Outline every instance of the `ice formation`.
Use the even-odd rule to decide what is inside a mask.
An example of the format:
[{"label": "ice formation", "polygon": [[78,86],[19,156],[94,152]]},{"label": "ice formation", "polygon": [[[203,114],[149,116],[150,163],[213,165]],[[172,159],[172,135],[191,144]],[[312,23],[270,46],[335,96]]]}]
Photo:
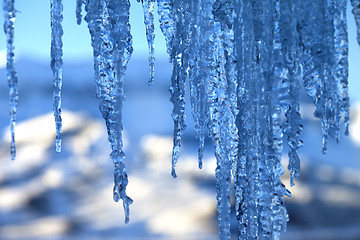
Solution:
[{"label": "ice formation", "polygon": [[56,127],[56,135],[55,144],[57,152],[61,152],[61,131],[62,127],[61,110],[61,100],[62,78],[62,63],[63,65],[62,56],[63,55],[62,48],[63,44],[62,42],[63,30],[62,26],[63,14],[63,5],[62,0],[51,0],[50,6],[51,10],[50,12],[51,20],[51,68],[53,72],[54,77],[53,88],[53,100],[54,102],[53,107],[55,119]]},{"label": "ice formation", "polygon": [[14,0],[3,0],[4,22],[4,31],[6,35],[7,47],[7,63],[6,67],[7,71],[7,76],[9,88],[10,105],[10,109],[9,113],[10,117],[10,125],[11,141],[10,145],[11,153],[11,158],[14,160],[16,156],[15,139],[15,130],[16,116],[18,101],[18,84],[17,73],[15,68],[14,49],[14,28],[15,16],[16,12],[14,4]]},{"label": "ice formation", "polygon": [[123,81],[126,67],[132,53],[132,38],[130,34],[129,14],[130,4],[129,0],[118,1],[106,0],[87,0],[85,3],[85,9],[87,13],[85,17],[91,36],[91,42],[93,49],[95,74],[97,89],[97,96],[100,102],[99,108],[106,123],[108,134],[108,138],[111,145],[112,151],[110,155],[115,167],[114,174],[114,183],[113,197],[116,202],[122,199],[126,217],[125,222],[129,222],[129,206],[133,200],[126,195],[126,188],[128,181],[124,163],[125,155],[123,151],[122,132],[123,128],[122,121],[122,108],[124,97]]},{"label": "ice formation", "polygon": [[[154,6],[155,0],[146,0],[142,2],[144,13],[144,24],[145,24],[147,40],[149,48],[149,59],[150,77],[148,83],[150,85],[152,85],[154,80],[154,67],[155,63],[154,46],[155,35],[154,18]],[[140,2],[140,0],[136,1]]]},{"label": "ice formation", "polygon": [[[285,140],[288,147],[290,181],[292,186],[300,171],[300,161],[297,151],[303,144],[300,138],[302,130],[299,97],[299,85],[303,84],[316,109],[314,116],[320,119],[323,138],[323,153],[327,152],[327,140],[329,135],[339,140],[342,118],[347,135],[349,119],[349,101],[347,89],[348,65],[347,59],[348,51],[346,12],[347,1],[342,0],[148,0],[142,0],[146,33],[149,49],[150,85],[154,78],[154,6],[157,6],[161,30],[164,35],[173,70],[169,91],[173,105],[174,135],[172,157],[172,176],[176,178],[175,167],[179,156],[182,136],[185,128],[185,92],[187,81],[190,87],[191,108],[195,124],[196,136],[199,140],[199,167],[201,168],[205,138],[210,137],[213,141],[217,163],[215,172],[216,180],[219,233],[221,239],[230,239],[231,181],[234,180],[235,206],[239,239],[279,239],[280,233],[286,230],[288,217],[283,198],[290,193],[279,179],[285,170],[280,161]],[[126,195],[127,177],[125,169],[122,136],[122,108],[124,97],[124,73],[132,52],[132,37],[130,33],[129,14],[130,0],[76,0],[76,10],[77,24],[81,23],[82,18],[81,11],[84,4],[86,12],[85,20],[88,24],[94,56],[94,67],[100,110],[105,120],[112,150],[111,157],[115,165],[114,180],[114,201],[122,199],[127,223],[129,219],[129,206],[133,201]],[[52,34],[52,68],[54,72],[54,106],[57,134],[57,151],[60,147],[61,118],[60,113],[61,98],[62,30],[62,0],[51,0]],[[14,130],[17,99],[17,80],[14,65],[13,38],[15,10],[13,0],[4,0],[5,23],[4,27],[8,45],[7,66],[10,91],[11,145],[12,157],[15,158]],[[350,0],[358,29],[358,40],[360,44],[360,0]]]}]

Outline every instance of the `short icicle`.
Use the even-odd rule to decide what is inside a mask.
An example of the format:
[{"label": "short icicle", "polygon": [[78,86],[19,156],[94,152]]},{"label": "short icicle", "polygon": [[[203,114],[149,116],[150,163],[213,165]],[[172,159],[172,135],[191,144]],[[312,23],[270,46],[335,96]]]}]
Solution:
[{"label": "short icicle", "polygon": [[[162,32],[165,38],[167,49],[168,54],[171,56],[171,51],[172,47],[171,46],[175,32],[175,23],[172,14],[172,1],[174,0],[157,0],[157,9],[159,20],[161,32]],[[170,56],[170,61],[172,61],[172,59]]]},{"label": "short icicle", "polygon": [[84,3],[84,0],[76,0],[76,12],[75,12],[76,14],[77,24],[80,25],[82,20],[82,7]]},{"label": "short icicle", "polygon": [[154,1],[156,0],[143,0],[142,2],[144,14],[144,22],[146,31],[146,35],[148,44],[149,52],[149,62],[150,78],[148,82],[149,85],[152,85],[154,81],[154,68],[155,64],[154,45],[155,36],[154,19]]}]

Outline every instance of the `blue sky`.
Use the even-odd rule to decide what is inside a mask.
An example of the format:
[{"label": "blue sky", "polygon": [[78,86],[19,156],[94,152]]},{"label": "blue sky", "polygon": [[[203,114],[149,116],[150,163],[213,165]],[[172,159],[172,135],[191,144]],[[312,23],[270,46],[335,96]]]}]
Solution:
[{"label": "blue sky", "polygon": [[[19,12],[17,13],[15,35],[15,46],[17,59],[24,58],[29,58],[36,59],[40,61],[49,61],[50,49],[50,15],[49,11],[50,5],[50,1],[40,0],[16,0],[16,8]],[[75,0],[64,0],[64,35],[63,39],[64,43],[64,61],[70,62],[93,58],[90,42],[90,38],[86,22],[79,26],[76,24],[75,11]],[[360,77],[360,70],[359,66],[360,60],[360,49],[356,41],[356,30],[354,20],[350,10],[350,3],[348,9],[349,35],[349,43],[350,47],[349,60],[350,67],[349,86],[350,96],[352,100],[360,100],[360,82],[358,78]],[[133,58],[147,58],[147,47],[143,19],[143,15],[141,5],[135,0],[131,0],[131,11],[130,18],[132,29],[134,51]],[[157,35],[155,45],[157,58],[167,57],[166,52],[164,38],[161,34],[157,23],[156,28]],[[5,50],[5,36],[1,30],[0,37],[0,55],[3,55]],[[3,25],[3,18],[0,18],[0,24]]]}]

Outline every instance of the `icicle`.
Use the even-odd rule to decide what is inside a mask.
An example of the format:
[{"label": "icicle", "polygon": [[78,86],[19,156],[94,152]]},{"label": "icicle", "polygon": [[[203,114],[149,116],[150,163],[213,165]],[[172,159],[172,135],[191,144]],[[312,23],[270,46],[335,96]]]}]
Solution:
[{"label": "icicle", "polygon": [[217,195],[217,203],[220,239],[230,239],[230,213],[231,175],[231,171],[232,163],[235,159],[237,155],[237,129],[235,123],[235,118],[231,109],[231,104],[227,92],[228,85],[226,79],[225,67],[226,63],[222,41],[222,36],[220,28],[220,24],[215,24],[213,46],[214,44],[214,59],[211,63],[215,68],[210,79],[207,80],[206,87],[207,97],[210,132],[215,146],[215,155],[217,159],[216,177]]},{"label": "icicle", "polygon": [[76,14],[77,24],[80,25],[82,20],[82,13],[81,15],[82,9],[82,5],[83,5],[85,0],[76,0]]},{"label": "icicle", "polygon": [[[297,9],[304,9],[298,12],[298,28],[301,40],[300,44],[303,49],[303,53],[302,58],[304,66],[304,77],[303,75],[305,90],[306,88],[308,94],[313,100],[316,106],[315,117],[320,118],[323,138],[323,153],[326,153],[327,149],[327,140],[333,113],[330,107],[333,100],[332,99],[331,92],[327,91],[333,88],[332,83],[331,74],[328,69],[332,65],[329,58],[329,44],[327,36],[329,23],[325,13],[326,6],[323,0],[309,1],[297,1]],[[312,4],[312,8],[305,7],[309,4]]]},{"label": "icicle", "polygon": [[234,6],[232,0],[217,0],[213,6],[213,14],[216,22],[217,20],[221,25],[223,41],[223,45],[225,52],[226,66],[225,64],[226,72],[226,76],[228,84],[228,93],[232,107],[232,110],[235,116],[237,113],[237,99],[236,92],[238,83],[237,82],[236,62],[236,58],[234,42],[234,32],[233,28],[234,22]]},{"label": "icicle", "polygon": [[274,34],[277,34],[277,29],[274,25],[274,17],[276,21],[277,15],[272,2],[268,1],[263,2],[257,1],[252,3],[254,14],[253,21],[255,37],[255,67],[256,71],[254,92],[257,99],[255,103],[256,110],[254,115],[256,119],[256,143],[257,151],[256,160],[257,164],[250,163],[250,173],[255,170],[258,171],[258,178],[252,183],[254,191],[250,191],[250,198],[255,200],[256,205],[252,206],[250,214],[249,234],[247,239],[257,239],[260,234],[258,225],[262,231],[263,239],[271,239],[273,232],[273,224],[276,224],[271,221],[273,205],[272,207],[274,187],[274,183],[277,179],[273,178],[274,170],[274,163],[277,157],[277,151],[282,148],[282,134],[279,122],[279,111],[278,102],[272,98],[274,87],[275,78],[269,74],[272,70],[275,62],[279,56],[274,55],[278,51],[276,43],[273,45]]},{"label": "icicle", "polygon": [[[348,46],[347,25],[346,14],[347,0],[340,0],[334,7],[334,49],[335,53],[334,55],[335,61],[334,72],[334,76],[337,86],[339,95],[338,100],[340,102],[341,110],[343,114],[344,118],[345,130],[345,134],[348,135],[349,133],[348,127],[349,125],[349,107],[348,84]],[[341,118],[340,112],[337,117],[337,121],[340,122]]]},{"label": "icicle", "polygon": [[[267,150],[268,158],[266,163],[268,174],[270,177],[270,183],[268,187],[270,198],[270,207],[267,205],[264,207],[269,209],[267,217],[271,217],[266,219],[265,223],[269,225],[269,219],[272,226],[270,233],[265,231],[269,228],[263,228],[263,236],[272,236],[272,239],[280,239],[280,233],[286,231],[287,223],[289,219],[284,203],[284,195],[288,194],[285,187],[282,183],[280,179],[284,172],[284,168],[281,163],[282,141],[281,117],[280,116],[281,111],[279,106],[275,106],[272,110],[270,130],[269,135],[269,141],[271,144]],[[260,195],[260,202],[262,198]]]},{"label": "icicle", "polygon": [[238,77],[238,87],[237,91],[239,112],[236,119],[236,125],[238,129],[239,140],[238,151],[238,157],[234,179],[236,206],[235,208],[238,221],[239,229],[238,239],[247,239],[249,235],[249,211],[250,203],[254,203],[254,199],[250,199],[251,174],[255,173],[253,176],[256,181],[257,176],[257,172],[250,173],[248,167],[252,162],[256,164],[256,148],[257,144],[255,136],[255,122],[253,118],[255,109],[254,102],[254,90],[253,86],[255,68],[254,67],[254,38],[253,34],[252,7],[249,1],[235,0],[234,3],[235,11],[237,15],[234,23],[235,29],[236,50],[238,59],[237,63]]},{"label": "icicle", "polygon": [[[281,45],[279,37],[279,24],[280,10],[279,1],[275,0],[272,4],[268,1],[261,4],[253,10],[268,9],[262,14],[259,13],[259,21],[262,26],[261,39],[258,35],[258,40],[261,40],[261,44],[257,44],[259,53],[257,57],[258,67],[261,73],[257,76],[258,86],[262,86],[263,90],[257,91],[260,106],[257,110],[258,134],[260,138],[258,151],[260,155],[258,162],[259,170],[259,193],[258,197],[259,211],[259,224],[264,239],[272,239],[272,235],[276,236],[277,232],[276,222],[273,219],[273,209],[277,207],[277,204],[274,204],[275,193],[274,186],[275,182],[280,180],[280,176],[276,176],[274,171],[276,163],[280,157],[278,153],[282,151],[282,133],[280,116],[281,112],[277,88],[279,78],[266,73],[273,69],[282,67]],[[255,32],[259,31],[259,26],[255,25]]]},{"label": "icicle", "polygon": [[[281,232],[285,232],[289,218],[284,202],[284,195],[289,195],[289,193],[281,181],[281,177],[284,172],[284,168],[281,163],[281,156],[283,148],[283,131],[281,117],[282,102],[280,97],[280,93],[284,86],[289,86],[289,104],[286,113],[290,108],[297,114],[299,110],[299,99],[298,95],[299,83],[299,79],[291,75],[287,76],[283,74],[278,75],[277,70],[282,69],[283,73],[294,72],[298,70],[299,64],[296,60],[292,59],[293,55],[299,51],[296,43],[293,48],[288,48],[287,43],[293,43],[296,30],[295,25],[296,21],[291,17],[292,11],[292,1],[280,0],[276,0],[273,5],[274,9],[274,37],[272,42],[273,50],[272,56],[274,65],[272,74],[273,78],[271,95],[270,122],[268,139],[270,144],[267,149],[269,161],[266,163],[270,171],[271,181],[270,196],[271,194],[271,208],[272,212],[271,219],[272,226],[271,239],[280,239]],[[288,37],[286,40],[282,38],[281,30],[282,26],[282,16],[290,17],[292,21],[288,28]],[[298,129],[300,125],[299,119],[287,116],[287,120],[294,129]],[[292,90],[293,85],[298,87]],[[293,63],[295,66],[288,66]],[[264,35],[270,35],[269,32]],[[298,141],[298,134],[296,139]],[[296,149],[295,153],[297,157]]]},{"label": "icicle", "polygon": [[351,4],[353,8],[352,12],[355,18],[355,20],[357,28],[357,39],[359,46],[360,44],[360,0],[350,0]]},{"label": "icicle", "polygon": [[174,4],[180,4],[179,2],[175,2],[172,0],[157,0],[158,6],[158,12],[161,31],[164,34],[167,46],[167,51],[170,57],[170,62],[173,63],[173,72],[171,78],[171,85],[169,89],[171,96],[170,100],[173,102],[174,106],[172,117],[174,121],[174,133],[172,157],[172,168],[171,175],[176,178],[175,166],[178,159],[182,134],[183,129],[186,127],[185,122],[185,103],[184,99],[185,89],[185,78],[179,80],[179,70],[181,67],[182,58],[180,41],[181,43],[181,29],[175,26],[175,20],[178,20],[178,24],[182,24],[178,18],[179,12],[178,6],[174,6]]},{"label": "icicle", "polygon": [[[172,154],[172,176],[176,178],[175,167],[178,159],[185,123],[185,81],[189,79],[191,104],[195,125],[196,136],[199,140],[199,167],[201,168],[206,133],[212,138],[217,162],[215,172],[216,180],[219,233],[221,239],[230,239],[231,177],[234,177],[236,217],[238,221],[239,239],[279,239],[289,219],[284,203],[284,195],[291,196],[280,179],[284,171],[281,161],[284,134],[289,148],[290,186],[300,174],[300,161],[297,151],[302,145],[300,137],[302,130],[299,98],[300,80],[302,76],[304,86],[316,107],[314,116],[320,119],[323,138],[323,153],[327,152],[327,135],[334,135],[339,141],[340,119],[344,117],[346,135],[349,123],[348,72],[348,45],[346,23],[346,0],[275,0],[271,1],[247,0],[157,0],[160,28],[165,37],[167,48],[173,68],[170,90],[171,100],[174,106],[172,116],[174,123],[174,144]],[[106,124],[112,151],[110,156],[114,164],[114,181],[113,198],[117,202],[122,198],[125,214],[125,222],[129,222],[129,206],[133,200],[126,195],[128,180],[125,168],[122,135],[122,109],[124,98],[124,74],[133,49],[129,20],[130,0],[76,0],[76,16],[78,25],[82,20],[81,10],[84,3],[86,12],[85,20],[88,24],[94,56],[94,66],[99,107]],[[56,150],[61,151],[62,27],[62,0],[51,0],[51,66],[54,76],[54,112],[56,124]],[[10,109],[11,155],[15,159],[15,144],[14,131],[18,98],[17,79],[14,63],[14,49],[13,42],[15,13],[14,0],[4,0],[3,7],[5,19],[4,30],[7,36],[7,74],[10,90]],[[154,78],[154,0],[142,0],[147,39],[149,47],[150,85]],[[358,31],[358,41],[360,45],[360,0],[351,0]],[[286,121],[282,122],[281,113],[285,113]]]},{"label": "icicle", "polygon": [[[282,44],[280,30],[280,18],[285,9],[281,9],[281,0],[277,0],[272,2],[264,2],[254,9],[267,9],[259,20],[262,22],[262,32],[260,27],[256,27],[258,34],[262,34],[261,44],[257,44],[260,52],[257,58],[263,77],[258,79],[264,83],[257,86],[264,86],[264,90],[257,93],[260,103],[260,107],[258,110],[258,128],[260,144],[259,152],[260,156],[259,163],[259,206],[260,224],[264,239],[280,239],[280,233],[286,230],[286,226],[288,219],[288,215],[284,203],[283,197],[286,193],[286,189],[280,180],[281,176],[284,172],[284,168],[281,164],[281,154],[283,147],[283,133],[281,119],[281,99],[278,97],[285,77],[278,74],[279,70],[284,71],[284,58],[282,54]],[[272,48],[272,52],[267,50]]]},{"label": "icicle", "polygon": [[[246,23],[249,29],[254,34],[246,37],[247,38],[251,37],[250,51],[246,50],[246,55],[249,54],[250,59],[243,59],[246,61],[250,61],[253,63],[249,67],[241,70],[246,71],[252,71],[247,74],[249,78],[244,79],[245,83],[245,90],[248,91],[247,107],[250,107],[247,120],[251,123],[246,127],[249,131],[249,140],[245,143],[248,150],[245,156],[247,157],[246,167],[247,177],[247,184],[244,195],[244,200],[247,204],[242,207],[244,214],[242,221],[245,226],[245,230],[244,239],[257,239],[259,235],[259,220],[261,207],[259,205],[259,197],[262,191],[260,184],[261,178],[260,170],[262,167],[262,156],[264,156],[264,147],[262,144],[264,140],[264,133],[262,128],[265,128],[264,122],[266,115],[264,112],[263,103],[265,95],[265,79],[263,74],[269,71],[262,66],[268,61],[267,57],[262,55],[268,53],[264,50],[267,45],[263,40],[262,35],[265,28],[263,20],[264,16],[263,6],[261,1],[250,1],[249,6],[243,11],[248,11],[252,14]],[[262,86],[261,88],[257,86]]]},{"label": "icicle", "polygon": [[155,37],[154,26],[154,1],[156,0],[143,0],[142,2],[144,14],[144,22],[146,30],[146,33],[149,50],[149,62],[150,74],[150,78],[148,82],[149,85],[152,85],[154,80],[154,66],[155,62],[154,49],[154,41]]},{"label": "icicle", "polygon": [[[203,14],[203,8],[202,3],[207,1],[194,0],[192,3],[193,5],[193,12],[198,14],[194,14],[194,21],[191,26],[191,40],[189,64],[189,73],[190,97],[195,128],[196,136],[199,140],[198,159],[198,165],[201,170],[202,166],[202,162],[205,137],[205,131],[207,123],[206,112],[206,96],[204,84],[207,78],[206,74],[208,69],[208,62],[206,58],[212,51],[205,53],[205,49],[211,45],[208,42],[210,37],[205,35],[208,28],[210,35],[212,31],[213,20],[211,14]],[[208,18],[204,21],[208,23],[203,22],[203,18]]]},{"label": "icicle", "polygon": [[297,153],[298,148],[300,148],[303,144],[302,140],[300,139],[300,135],[302,131],[301,118],[299,111],[299,98],[298,91],[300,86],[296,75],[291,74],[289,77],[291,77],[293,82],[291,82],[290,90],[291,104],[287,110],[286,109],[285,115],[287,119],[285,132],[287,136],[287,141],[290,149],[288,153],[289,159],[289,163],[288,168],[290,171],[290,185],[294,187],[294,180],[299,177],[300,173],[300,159]]},{"label": "icicle", "polygon": [[192,5],[190,0],[186,0],[182,1],[174,1],[173,4],[172,13],[173,19],[176,19],[176,25],[174,38],[171,42],[171,55],[173,66],[173,70],[171,78],[171,85],[169,89],[171,96],[170,100],[171,100],[174,106],[172,114],[172,117],[174,121],[174,135],[172,157],[172,169],[171,174],[175,179],[176,177],[175,167],[178,160],[183,132],[186,127],[185,122],[185,82],[188,76],[189,60],[189,46],[191,26],[193,18]]},{"label": "icicle", "polygon": [[[230,185],[231,175],[231,168],[235,173],[236,165],[238,138],[238,131],[235,122],[235,117],[237,113],[237,79],[234,43],[234,6],[231,0],[218,0],[213,4],[212,11],[215,21],[218,22],[215,26],[215,36],[214,47],[217,52],[215,57],[217,69],[219,74],[216,78],[213,91],[217,93],[219,100],[213,97],[210,102],[209,113],[215,147],[216,151],[217,163],[216,175],[217,183],[217,193],[220,235],[220,239],[230,239],[230,223],[229,219],[230,209],[230,195],[231,189]],[[212,93],[208,89],[207,94],[209,95]],[[218,105],[212,105],[218,101]],[[219,127],[213,124],[219,124]],[[226,137],[221,135],[225,133]]]},{"label": "icicle", "polygon": [[[336,81],[335,76],[334,69],[338,69],[335,65],[336,60],[335,53],[336,49],[335,48],[334,38],[335,34],[334,23],[334,19],[335,3],[331,0],[326,0],[324,13],[325,19],[324,29],[325,33],[324,44],[325,47],[324,52],[324,86],[323,92],[325,104],[325,115],[326,120],[327,128],[327,135],[335,136],[337,141],[339,141],[339,136],[341,113],[341,103],[342,99],[339,99],[338,85]],[[322,153],[326,153],[326,147],[324,152],[324,149]]]},{"label": "icicle", "polygon": [[162,32],[165,37],[165,39],[167,47],[167,51],[170,56],[170,63],[172,60],[171,54],[172,56],[171,50],[172,48],[171,43],[173,40],[175,33],[175,23],[172,14],[172,1],[174,0],[157,0],[158,7],[157,7],[160,25],[160,28]]},{"label": "icicle", "polygon": [[62,48],[63,44],[62,42],[63,30],[62,26],[63,14],[63,5],[62,0],[51,0],[51,55],[51,68],[53,72],[54,79],[53,86],[54,90],[53,91],[53,107],[55,119],[56,127],[56,138],[55,142],[56,148],[56,152],[61,152],[61,131],[62,127],[61,110],[61,99],[62,77],[62,67],[63,63],[62,56],[63,55]]},{"label": "icicle", "polygon": [[288,157],[289,155],[289,163],[288,168],[290,171],[290,185],[294,186],[294,180],[300,175],[300,160],[297,152],[298,148],[302,146],[302,142],[300,139],[300,135],[302,131],[301,118],[299,111],[299,107],[300,71],[300,67],[299,54],[300,50],[299,45],[298,34],[296,30],[296,26],[297,22],[296,19],[292,17],[296,11],[294,1],[286,1],[280,0],[280,10],[289,14],[281,14],[280,19],[280,39],[281,53],[284,61],[283,68],[276,67],[274,74],[282,81],[279,91],[280,104],[285,111],[286,121],[284,130],[289,148]]},{"label": "icicle", "polygon": [[[114,199],[116,202],[122,199],[125,212],[125,222],[128,223],[129,219],[129,205],[134,201],[126,195],[126,188],[128,181],[124,163],[125,155],[123,151],[122,132],[123,128],[121,111],[124,98],[123,79],[126,66],[132,52],[129,19],[129,9],[130,5],[129,1],[93,0],[88,0],[85,9],[87,12],[85,19],[87,21],[92,40],[92,44],[94,52],[94,63],[97,91],[97,95],[100,101],[100,110],[105,120],[108,131],[108,139],[111,144],[112,152],[110,155],[115,165],[114,176]],[[110,24],[114,22],[117,24]]]},{"label": "icicle", "polygon": [[235,202],[235,211],[236,217],[238,221],[238,238],[244,238],[246,232],[246,228],[244,220],[244,214],[243,210],[244,202],[244,195],[246,187],[247,181],[246,165],[247,159],[245,155],[246,148],[244,148],[245,144],[245,137],[247,133],[245,126],[246,121],[241,121],[247,117],[244,113],[245,109],[241,103],[245,103],[245,84],[244,77],[245,73],[244,69],[245,61],[243,61],[245,57],[245,44],[250,42],[244,41],[246,33],[244,22],[244,11],[245,5],[242,0],[234,0],[234,10],[236,14],[234,21],[234,33],[237,58],[238,82],[237,95],[239,112],[236,118],[236,125],[238,129],[239,142],[238,149],[238,157],[236,167],[234,174]]},{"label": "icicle", "polygon": [[16,11],[14,5],[15,0],[4,0],[3,4],[4,18],[4,31],[6,35],[7,41],[7,66],[6,64],[8,83],[9,87],[10,107],[10,124],[11,142],[10,146],[11,150],[11,157],[14,161],[16,156],[15,137],[15,132],[16,116],[18,101],[18,86],[17,73],[15,68],[14,51],[14,31],[15,13]]}]

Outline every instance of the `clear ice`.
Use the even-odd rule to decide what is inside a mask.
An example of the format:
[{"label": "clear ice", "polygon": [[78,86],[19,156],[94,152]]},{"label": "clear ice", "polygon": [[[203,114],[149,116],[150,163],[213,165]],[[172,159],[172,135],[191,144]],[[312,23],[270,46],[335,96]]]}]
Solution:
[{"label": "clear ice", "polygon": [[63,30],[62,26],[63,14],[63,5],[62,0],[51,0],[50,4],[51,12],[50,10],[51,24],[51,63],[50,65],[53,72],[54,79],[53,84],[53,107],[55,119],[56,127],[56,133],[55,144],[56,152],[61,152],[61,131],[62,127],[61,110],[61,101],[62,79],[62,68],[63,62],[62,58],[63,54],[62,49],[63,44],[62,42]]},{"label": "clear ice", "polygon": [[4,22],[4,31],[6,35],[7,49],[7,63],[6,67],[7,71],[7,76],[9,88],[10,108],[10,113],[9,111],[10,119],[10,129],[11,139],[10,143],[11,157],[13,161],[16,156],[15,137],[15,133],[16,115],[18,103],[18,84],[17,73],[15,67],[14,44],[14,25],[16,12],[14,4],[15,4],[15,0],[3,0]]},{"label": "clear ice", "polygon": [[[149,48],[150,84],[154,81],[154,8],[156,3],[161,30],[166,40],[167,51],[173,70],[170,80],[170,99],[173,104],[174,133],[171,176],[176,177],[175,167],[178,160],[185,123],[185,91],[188,83],[196,136],[199,141],[198,164],[201,169],[206,136],[212,140],[217,163],[215,171],[217,195],[217,204],[220,239],[231,239],[230,223],[232,179],[235,198],[234,210],[238,224],[238,239],[279,239],[281,232],[285,231],[289,218],[284,202],[284,196],[292,196],[280,179],[285,170],[280,161],[284,144],[288,146],[290,185],[294,185],[300,174],[300,160],[297,151],[303,144],[301,139],[300,90],[301,83],[316,107],[314,116],[320,119],[323,146],[322,151],[326,154],[328,137],[333,136],[339,142],[342,118],[344,122],[345,134],[348,134],[349,116],[348,77],[348,43],[346,14],[347,0],[146,0],[142,0],[146,33]],[[128,180],[125,168],[122,135],[122,107],[124,99],[124,78],[126,67],[132,53],[132,37],[130,33],[129,14],[130,0],[76,0],[76,23],[81,24],[83,4],[86,11],[85,20],[88,24],[94,56],[94,69],[100,110],[105,120],[112,151],[110,155],[115,167],[113,196],[115,201],[122,200],[125,212],[125,222],[129,222],[129,206],[133,201],[125,194]],[[57,130],[56,150],[60,150],[61,110],[62,48],[62,0],[51,0],[52,37],[51,66],[54,73],[54,107]],[[10,91],[11,158],[15,158],[14,130],[18,95],[16,72],[14,66],[14,23],[15,15],[14,0],[5,0],[3,5],[5,20],[4,28],[7,38],[7,71]],[[360,0],[351,0],[352,10],[358,30],[358,41],[360,45]]]},{"label": "clear ice", "polygon": [[[346,134],[349,120],[347,84],[348,68],[347,57],[348,51],[346,14],[346,1],[317,0],[313,1],[283,0],[264,1],[256,0],[216,0],[170,1],[159,1],[160,25],[167,41],[168,51],[173,67],[170,91],[174,109],[172,115],[175,123],[172,173],[175,177],[175,167],[178,157],[181,139],[184,128],[184,107],[185,82],[189,80],[191,105],[195,126],[196,136],[199,140],[199,165],[201,169],[205,136],[209,136],[213,140],[217,165],[215,173],[217,190],[219,231],[220,239],[230,239],[230,211],[231,179],[234,178],[235,198],[235,210],[238,223],[238,239],[279,239],[281,232],[285,231],[289,218],[284,203],[284,195],[291,195],[280,179],[285,170],[281,163],[284,141],[288,146],[290,181],[292,187],[300,173],[300,160],[297,151],[303,144],[301,137],[302,128],[300,112],[299,90],[301,82],[316,106],[314,116],[320,119],[323,138],[323,152],[326,153],[328,136],[333,136],[339,141],[341,122],[344,118]],[[358,6],[353,2],[353,11],[358,22]]]},{"label": "clear ice", "polygon": [[149,50],[149,63],[150,77],[148,83],[150,85],[152,85],[154,81],[154,67],[155,63],[154,46],[155,35],[154,20],[154,6],[155,0],[142,0],[143,9],[144,13],[144,22],[146,30],[146,33]]},{"label": "clear ice", "polygon": [[76,0],[76,10],[75,15],[76,13],[77,24],[80,25],[82,21],[82,7],[84,3],[84,0]]},{"label": "clear ice", "polygon": [[112,150],[110,156],[114,164],[114,180],[113,199],[117,202],[122,198],[125,214],[125,222],[129,223],[129,206],[133,201],[126,193],[126,187],[128,183],[128,179],[124,164],[125,156],[123,149],[122,132],[123,128],[122,121],[122,107],[125,94],[124,91],[124,76],[127,64],[132,54],[132,37],[130,33],[129,14],[130,2],[127,0],[120,1],[112,0],[87,0],[85,4],[86,15],[84,20],[87,22],[91,37],[91,43],[93,48],[95,77],[97,89],[97,96],[100,102],[99,107],[107,127],[108,137]]}]

